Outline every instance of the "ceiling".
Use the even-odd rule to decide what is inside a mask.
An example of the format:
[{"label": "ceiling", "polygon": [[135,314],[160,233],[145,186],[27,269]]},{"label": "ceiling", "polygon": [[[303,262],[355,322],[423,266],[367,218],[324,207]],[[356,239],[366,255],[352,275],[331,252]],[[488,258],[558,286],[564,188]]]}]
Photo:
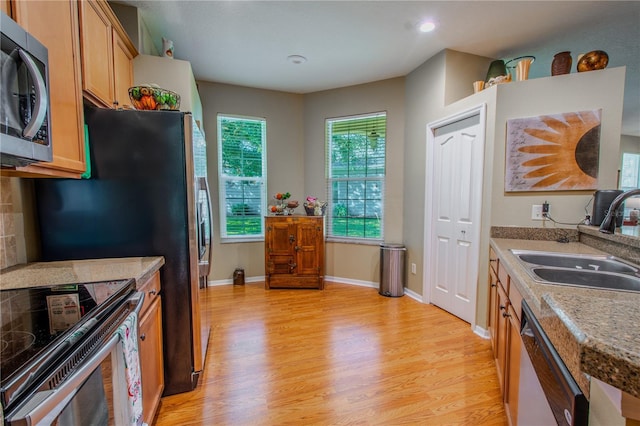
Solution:
[{"label": "ceiling", "polygon": [[[116,0],[115,2],[137,7],[160,52],[162,36],[174,42],[174,58],[191,61],[196,80],[217,82],[297,93],[306,93],[353,85],[406,75],[445,48],[505,60],[524,55],[533,55],[536,59],[530,70],[530,78],[549,76],[553,54],[563,51],[572,51],[574,73],[578,54],[594,50],[605,50],[609,56],[609,67],[626,66],[624,112],[622,133],[640,137],[640,2],[588,1],[230,1],[172,1]],[[437,26],[432,33],[420,33],[416,26],[424,19],[433,20]],[[308,59],[304,64],[293,64],[286,59],[289,55],[301,55]]]}]

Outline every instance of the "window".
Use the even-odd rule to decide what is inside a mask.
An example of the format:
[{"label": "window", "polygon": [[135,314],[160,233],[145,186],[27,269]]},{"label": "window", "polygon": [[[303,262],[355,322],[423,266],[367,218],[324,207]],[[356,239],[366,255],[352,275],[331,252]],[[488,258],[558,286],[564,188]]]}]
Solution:
[{"label": "window", "polygon": [[623,153],[621,172],[620,190],[628,190],[640,187],[640,154],[630,153]]},{"label": "window", "polygon": [[225,238],[255,240],[264,236],[262,219],[266,197],[266,120],[259,118],[253,118],[223,115],[218,115],[218,130],[220,219],[221,238]]},{"label": "window", "polygon": [[[626,191],[637,188],[640,188],[640,153],[632,153],[624,152],[622,159],[622,165],[620,173],[620,189]],[[624,217],[628,217],[631,211],[636,208],[640,207],[640,197],[632,197],[627,199],[624,205]]]},{"label": "window", "polygon": [[327,179],[329,202],[327,214],[328,236],[340,239],[383,240],[384,191],[386,139],[386,112],[333,119],[326,120],[327,156]]}]

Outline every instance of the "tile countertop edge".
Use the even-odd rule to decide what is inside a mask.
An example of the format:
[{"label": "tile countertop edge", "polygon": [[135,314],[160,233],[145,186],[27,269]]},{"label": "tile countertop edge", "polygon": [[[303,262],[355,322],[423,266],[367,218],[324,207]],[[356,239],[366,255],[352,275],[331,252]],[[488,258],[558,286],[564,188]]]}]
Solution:
[{"label": "tile countertop edge", "polygon": [[[636,397],[640,397],[640,330],[637,326],[640,321],[640,313],[636,308],[640,302],[640,295],[630,293],[537,283],[531,279],[523,267],[509,250],[516,249],[588,254],[603,254],[604,252],[580,243],[560,243],[553,241],[539,241],[492,238],[491,245],[501,259],[501,264],[512,278],[512,282],[531,306],[546,332],[585,394],[589,395],[587,376],[595,377]],[[593,301],[598,301],[597,306],[593,306]]]},{"label": "tile countertop edge", "polygon": [[77,260],[46,262],[37,262],[19,265],[0,271],[0,289],[4,290],[38,286],[104,281],[134,278],[138,286],[145,282],[164,265],[165,261],[163,256],[155,256],[151,257],[137,257]]}]

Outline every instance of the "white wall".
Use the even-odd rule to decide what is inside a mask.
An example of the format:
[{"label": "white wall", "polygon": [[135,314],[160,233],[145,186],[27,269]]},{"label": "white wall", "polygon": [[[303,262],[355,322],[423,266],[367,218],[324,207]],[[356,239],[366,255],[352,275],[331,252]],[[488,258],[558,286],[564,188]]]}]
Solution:
[{"label": "white wall", "polygon": [[203,82],[199,82],[200,95],[202,100],[204,125],[207,130],[208,156],[208,172],[213,206],[214,222],[213,262],[210,280],[231,280],[235,267],[244,267],[246,277],[264,276],[264,242],[221,243],[219,221],[215,220],[219,215],[217,167],[218,167],[217,142],[217,113],[266,118],[267,122],[267,191],[268,197],[277,192],[290,192],[293,199],[302,200],[305,192],[304,181],[304,170],[303,115],[304,109],[302,95],[222,84]]},{"label": "white wall", "polygon": [[[407,76],[405,88],[405,131],[404,188],[405,196],[403,209],[404,227],[404,242],[407,247],[408,264],[416,263],[416,274],[408,274],[408,288],[417,293],[422,294],[423,281],[424,235],[424,218],[426,163],[426,132],[427,124],[453,114],[461,109],[446,108],[447,103],[473,94],[472,82],[478,80],[484,80],[491,59],[448,50],[444,50],[430,59]],[[475,99],[476,104],[481,101]],[[482,96],[487,95],[481,91]]]},{"label": "white wall", "polygon": [[[327,194],[325,172],[325,119],[362,114],[371,112],[386,111],[387,115],[385,200],[384,223],[384,238],[386,242],[403,243],[403,216],[404,182],[403,165],[404,161],[405,83],[404,78],[395,78],[377,82],[308,94],[304,97],[305,193],[311,195],[317,195],[326,200]],[[330,276],[375,283],[379,282],[379,245],[332,243],[328,241],[326,255],[326,275]]]},{"label": "white wall", "polygon": [[[482,217],[481,247],[488,247],[491,226],[550,226],[550,224],[531,220],[531,203],[540,204],[546,200],[550,203],[552,216],[559,221],[578,222],[584,218],[584,208],[591,198],[593,191],[574,191],[527,193],[504,193],[504,180],[506,123],[507,119],[602,108],[601,138],[598,189],[615,188],[619,159],[620,129],[625,69],[621,68],[529,80],[498,85],[475,94],[471,91],[472,76],[447,72],[454,68],[448,64],[460,63],[459,51],[447,56],[447,50],[434,57],[406,77],[405,203],[404,210],[405,243],[408,247],[409,261],[417,264],[418,274],[409,276],[409,288],[422,295],[422,286],[424,217],[425,161],[426,124],[485,103],[487,110],[487,125],[483,198],[490,201],[483,206]],[[486,284],[488,253],[483,253],[480,260],[476,322],[481,327],[486,324]],[[469,87],[469,96],[446,106],[445,86],[449,88],[449,93],[464,94],[465,87]],[[469,57],[469,61],[481,62],[482,58]],[[485,79],[476,66],[479,79]],[[457,84],[458,91],[450,87]]]},{"label": "white wall", "polygon": [[557,221],[569,223],[578,223],[585,218],[585,206],[589,203],[594,191],[557,191],[510,193],[504,193],[504,176],[506,124],[508,119],[569,112],[602,109],[598,189],[617,189],[617,173],[620,163],[619,153],[625,67],[543,78],[498,86],[495,128],[495,153],[493,174],[492,219],[492,225],[508,226],[553,227],[551,223],[531,220],[531,205],[549,201],[551,208],[551,216]]}]

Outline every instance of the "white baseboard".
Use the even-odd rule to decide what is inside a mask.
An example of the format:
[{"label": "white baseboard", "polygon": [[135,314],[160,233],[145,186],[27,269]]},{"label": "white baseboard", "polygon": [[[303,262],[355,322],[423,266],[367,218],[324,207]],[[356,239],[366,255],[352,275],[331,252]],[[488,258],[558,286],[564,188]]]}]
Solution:
[{"label": "white baseboard", "polygon": [[[227,279],[223,280],[211,280],[207,282],[207,287],[209,287],[227,285],[233,284],[233,279]],[[247,283],[264,282],[265,278],[264,276],[258,276],[254,277],[245,277],[245,283]]]},{"label": "white baseboard", "polygon": [[489,331],[477,325],[474,327],[473,328],[473,332],[477,335],[485,339],[489,339],[490,337]]},{"label": "white baseboard", "polygon": [[349,279],[350,278],[344,278],[329,276],[324,276],[325,282],[330,282],[342,284],[348,284],[352,285],[365,287],[378,288],[378,283],[369,281]]},{"label": "white baseboard", "polygon": [[[379,283],[375,282],[330,276],[324,276],[325,282],[353,285],[358,286],[379,289]],[[233,284],[233,279],[226,279],[224,280],[211,280],[207,282],[207,286],[211,287],[216,286],[228,285]],[[405,287],[404,294],[407,296],[421,303],[424,303],[421,295]],[[245,277],[245,283],[264,282],[265,278],[264,276],[258,276],[254,277]]]}]

